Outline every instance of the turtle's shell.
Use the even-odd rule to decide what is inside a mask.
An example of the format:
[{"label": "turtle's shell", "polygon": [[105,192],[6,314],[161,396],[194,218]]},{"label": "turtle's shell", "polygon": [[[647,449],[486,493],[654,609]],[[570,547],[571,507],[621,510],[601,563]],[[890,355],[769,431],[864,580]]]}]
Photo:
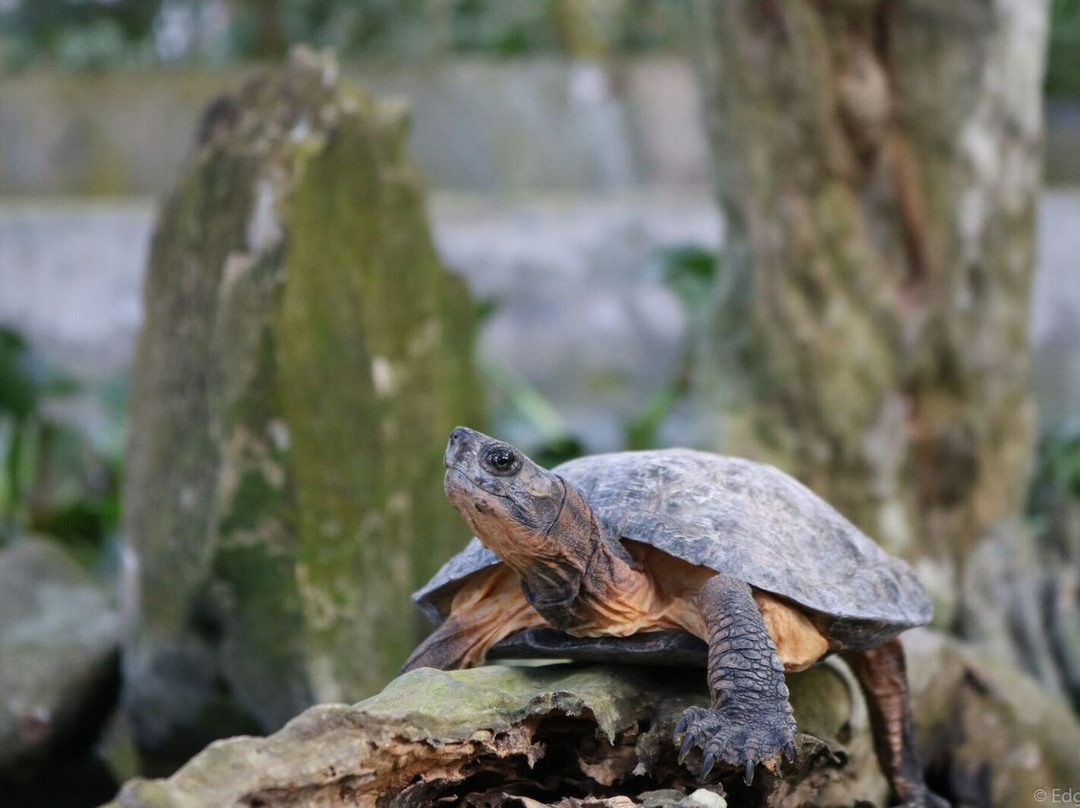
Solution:
[{"label": "turtle's shell", "polygon": [[[750,461],[686,449],[595,454],[564,463],[553,470],[581,491],[605,526],[616,536],[647,544],[688,562],[728,574],[825,616],[824,628],[829,637],[848,647],[866,647],[878,644],[908,628],[929,622],[932,606],[909,564],[890,556],[814,492],[776,468]],[[474,538],[464,551],[455,556],[412,598],[436,623],[445,618],[452,595],[473,573],[502,562]]]}]

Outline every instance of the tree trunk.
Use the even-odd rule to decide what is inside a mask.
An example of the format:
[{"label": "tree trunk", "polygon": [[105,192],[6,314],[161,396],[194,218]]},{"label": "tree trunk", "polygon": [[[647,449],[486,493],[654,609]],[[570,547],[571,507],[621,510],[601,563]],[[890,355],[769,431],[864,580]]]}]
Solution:
[{"label": "tree trunk", "polygon": [[705,0],[700,3],[706,107],[727,238],[721,265],[722,291],[697,388],[710,410],[720,414],[710,434],[726,451],[772,462],[805,481],[891,551],[920,563],[944,622],[950,620],[965,561],[995,526],[1017,519],[1026,494],[1032,453],[1033,409],[1028,389],[1028,305],[1041,151],[1041,87],[1047,26],[1046,0]]},{"label": "tree trunk", "polygon": [[163,207],[153,240],[146,290],[146,318],[133,371],[131,425],[125,486],[126,604],[132,628],[124,654],[127,711],[152,771],[168,768],[219,735],[272,730],[313,701],[356,701],[388,681],[420,637],[421,621],[408,598],[467,537],[443,502],[441,458],[447,436],[456,423],[476,421],[477,386],[471,369],[471,305],[459,281],[443,269],[432,247],[418,176],[405,154],[405,110],[337,84],[336,64],[299,52],[284,71],[271,71],[209,107],[190,166]]}]

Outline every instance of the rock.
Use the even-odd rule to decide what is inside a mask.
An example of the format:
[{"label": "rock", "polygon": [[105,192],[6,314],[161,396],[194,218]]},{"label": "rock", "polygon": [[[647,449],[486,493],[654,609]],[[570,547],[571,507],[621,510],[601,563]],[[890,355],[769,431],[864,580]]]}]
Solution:
[{"label": "rock", "polygon": [[[539,667],[488,667],[448,673],[423,668],[396,679],[379,695],[354,706],[324,705],[311,708],[269,738],[237,738],[215,743],[167,780],[133,780],[123,788],[112,808],[184,808],[211,805],[375,805],[428,806],[443,798],[462,799],[466,805],[509,806],[561,805],[722,805],[717,787],[701,788],[677,762],[671,736],[675,721],[687,706],[708,702],[701,671],[557,664]],[[742,784],[742,770],[728,769],[722,782],[736,804],[759,804],[763,793],[772,793],[768,805],[818,797],[830,804],[852,804],[852,788],[863,789],[869,781],[859,773],[873,768],[864,714],[853,708],[846,678],[828,665],[789,677],[800,727],[795,763],[783,765],[778,775],[760,769],[751,789]],[[880,777],[859,796],[880,800],[883,786]],[[814,701],[828,704],[808,713],[805,707]],[[682,803],[670,802],[673,792]]]},{"label": "rock", "polygon": [[[1075,709],[1080,708],[1080,504],[1071,494],[1042,478],[1033,488],[1033,507],[1040,517],[1031,524],[1017,523],[991,534],[969,557],[965,574],[965,605],[961,625],[965,637],[988,654],[1032,675],[1049,691],[1068,698]],[[1054,454],[1047,451],[1048,463],[1053,462]]]},{"label": "rock", "polygon": [[41,538],[25,538],[0,552],[0,779],[26,780],[45,767],[55,767],[85,751],[97,737],[116,700],[119,683],[118,656],[120,636],[120,617],[96,581],[57,545]]},{"label": "rock", "polygon": [[[1054,792],[1075,791],[1080,764],[1080,724],[1066,701],[1044,689],[1028,675],[977,652],[955,640],[928,630],[916,629],[905,635],[918,741],[935,785],[956,803],[964,805],[1027,806],[1045,801]],[[1037,795],[1043,789],[1043,800]]]},{"label": "rock", "polygon": [[153,237],[145,293],[145,320],[133,368],[130,436],[124,488],[125,602],[133,628],[124,650],[125,704],[142,757],[150,772],[168,772],[217,736],[271,731],[315,701],[353,701],[375,692],[392,677],[423,629],[407,599],[468,536],[446,515],[440,461],[447,434],[457,422],[475,422],[481,394],[471,371],[472,308],[461,283],[441,266],[430,240],[419,179],[405,152],[407,122],[404,109],[341,84],[333,61],[299,50],[284,68],[269,70],[208,108],[188,167],[164,205]]}]

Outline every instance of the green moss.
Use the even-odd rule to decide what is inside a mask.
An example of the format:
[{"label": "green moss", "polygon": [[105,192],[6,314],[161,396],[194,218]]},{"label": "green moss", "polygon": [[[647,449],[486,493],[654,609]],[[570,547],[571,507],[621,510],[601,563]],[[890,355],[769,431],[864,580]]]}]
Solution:
[{"label": "green moss", "polygon": [[264,473],[257,469],[249,469],[243,474],[238,488],[230,503],[230,511],[221,522],[219,526],[220,531],[226,535],[238,530],[254,530],[260,520],[277,509],[280,496],[279,491],[267,481]]},{"label": "green moss", "polygon": [[845,730],[850,731],[852,695],[846,682],[840,674],[826,664],[797,673],[787,675],[787,679],[793,711],[797,717],[799,730],[834,744],[844,743]]},{"label": "green moss", "polygon": [[405,133],[400,116],[361,97],[355,100],[360,113],[345,114],[320,151],[306,144],[298,150],[298,181],[284,212],[290,234],[287,258],[288,274],[279,323],[280,393],[293,444],[292,459],[300,511],[299,556],[304,572],[301,595],[313,615],[307,627],[313,651],[332,657],[343,681],[363,681],[370,692],[390,678],[417,640],[407,595],[465,540],[464,531],[445,518],[439,459],[448,431],[477,408],[469,357],[473,330],[464,313],[469,307],[459,285],[451,282],[437,258],[428,233],[419,183],[402,154]]},{"label": "green moss", "polygon": [[279,726],[314,700],[305,680],[303,629],[292,564],[290,557],[275,557],[265,545],[222,548],[215,556],[213,590],[225,608],[220,612],[222,621],[221,666],[229,681],[243,684],[233,690],[232,697],[263,726]]},{"label": "green moss", "polygon": [[[424,667],[393,680],[380,694],[355,705],[354,709],[384,722],[402,721],[421,727],[442,741],[468,739],[480,727],[502,731],[532,715],[556,710],[572,717],[588,713],[609,740],[657,708],[659,702],[674,704],[673,715],[691,704],[707,704],[708,697],[703,688],[694,687],[681,672],[617,665],[552,664],[535,667],[488,666],[469,670],[444,672]],[[696,683],[703,684],[702,671],[690,671]]]}]

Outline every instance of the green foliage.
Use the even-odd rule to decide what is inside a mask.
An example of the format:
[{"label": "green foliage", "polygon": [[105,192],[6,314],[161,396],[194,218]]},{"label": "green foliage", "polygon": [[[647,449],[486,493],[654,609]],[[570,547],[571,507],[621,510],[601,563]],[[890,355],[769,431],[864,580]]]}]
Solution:
[{"label": "green foliage", "polygon": [[451,17],[453,49],[460,52],[483,53],[508,57],[525,55],[556,48],[556,37],[545,9],[545,3],[529,0],[454,0]]},{"label": "green foliage", "polygon": [[0,326],[0,544],[23,532],[45,533],[65,542],[75,555],[89,565],[95,562],[106,540],[115,532],[119,516],[119,453],[104,457],[78,430],[47,415],[48,404],[78,391],[76,384],[49,367],[18,332]]},{"label": "green foliage", "polygon": [[[461,53],[503,57],[566,53],[582,34],[597,45],[599,55],[685,49],[689,0],[612,0],[573,7],[583,14],[561,15],[559,0],[233,0],[227,3],[210,0],[16,0],[12,9],[0,13],[0,62],[19,68],[35,64],[55,64],[76,70],[162,61],[189,62],[211,59],[273,59],[281,57],[291,45],[301,43],[334,49],[344,57],[408,60],[450,53]],[[168,20],[178,23],[186,42],[164,46],[158,40]],[[226,13],[224,35],[206,21]],[[207,37],[219,37],[219,42],[206,42]]]},{"label": "green foliage", "polygon": [[1080,503],[1080,418],[1054,433],[1042,437],[1037,448],[1036,467],[1029,502],[1029,514],[1039,516],[1050,512],[1056,504],[1064,499],[1072,499]]},{"label": "green foliage", "polygon": [[38,401],[38,383],[27,344],[20,334],[8,328],[0,327],[0,412],[11,419],[24,419],[35,411]]},{"label": "green foliage", "polygon": [[[697,245],[686,245],[661,251],[657,256],[656,270],[661,280],[678,295],[689,318],[691,334],[697,333],[705,322],[713,300],[718,273],[718,258],[716,254]],[[636,450],[656,447],[658,431],[674,408],[685,399],[690,387],[693,353],[689,345],[684,351],[677,370],[668,383],[650,398],[636,416],[624,426],[625,448]]]},{"label": "green foliage", "polygon": [[[511,57],[560,52],[566,41],[554,0],[271,0],[248,0],[238,5],[239,12],[234,25],[234,43],[237,56],[274,56],[259,44],[274,43],[281,49],[296,41],[333,48],[343,55],[408,58],[449,52]],[[608,51],[617,53],[649,51],[680,46],[689,0],[616,0],[597,7],[607,9],[595,25]],[[276,33],[267,35],[267,26],[276,27]]]},{"label": "green foliage", "polygon": [[163,0],[84,0],[80,3],[69,0],[21,0],[10,10],[0,14],[0,31],[6,32],[0,44],[4,44],[7,61],[19,67],[45,60],[76,69],[94,68],[132,61],[145,51]]},{"label": "green foliage", "polygon": [[1067,97],[1080,98],[1080,0],[1053,0],[1051,28],[1048,56],[1046,88],[1047,94],[1053,97]]},{"label": "green foliage", "polygon": [[718,266],[718,257],[714,252],[697,245],[684,245],[659,251],[656,262],[657,272],[661,280],[677,294],[695,325],[701,322],[708,312],[716,285]]},{"label": "green foliage", "polygon": [[[408,59],[449,52],[508,57],[563,53],[571,38],[560,27],[567,24],[556,11],[557,0],[236,0],[226,5],[229,15],[224,57],[236,59],[277,58],[291,45],[302,42],[318,47],[332,47],[344,57]],[[136,0],[18,0],[11,11],[0,12],[0,60],[16,67],[45,62],[80,70],[162,60],[196,61],[206,56],[206,43],[195,41],[187,51],[176,56],[157,53],[153,39],[165,12],[187,12],[193,25],[212,4],[206,0],[169,0]],[[586,5],[585,22],[592,13],[590,35],[597,40],[602,52],[614,55],[687,50],[691,0],[610,0]],[[1052,0],[1052,21],[1046,87],[1053,96],[1080,96],[1080,0]]]}]

